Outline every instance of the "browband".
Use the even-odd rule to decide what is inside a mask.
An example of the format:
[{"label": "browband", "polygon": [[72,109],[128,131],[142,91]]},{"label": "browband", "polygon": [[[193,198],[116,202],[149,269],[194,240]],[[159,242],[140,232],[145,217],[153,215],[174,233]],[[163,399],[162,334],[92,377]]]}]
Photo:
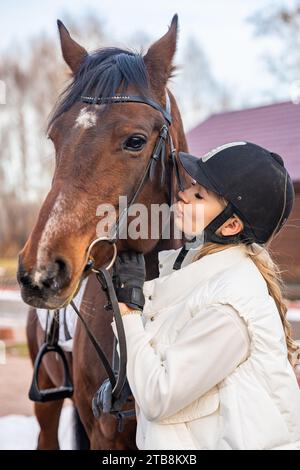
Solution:
[{"label": "browband", "polygon": [[109,97],[98,97],[100,98],[89,96],[81,96],[81,101],[90,104],[103,104],[123,102],[134,102],[139,103],[146,104],[157,110],[161,112],[168,123],[171,125],[172,119],[170,112],[170,100],[167,92],[166,94],[166,109],[165,109],[153,100],[149,98],[141,96],[135,95],[116,95]]}]

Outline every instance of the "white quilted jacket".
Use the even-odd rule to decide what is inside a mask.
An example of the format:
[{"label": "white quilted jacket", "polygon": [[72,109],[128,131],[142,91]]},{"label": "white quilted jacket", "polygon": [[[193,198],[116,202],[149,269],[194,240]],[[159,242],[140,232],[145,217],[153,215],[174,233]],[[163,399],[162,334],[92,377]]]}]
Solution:
[{"label": "white quilted jacket", "polygon": [[[191,250],[180,271],[173,271],[172,266],[180,250],[168,250],[159,253],[160,277],[144,283],[146,301],[142,318],[135,314],[123,316],[127,342],[128,355],[127,376],[136,401],[137,423],[137,447],[143,449],[300,449],[300,395],[295,374],[287,359],[287,353],[283,329],[274,300],[269,296],[264,279],[241,245],[208,255],[197,261],[190,262],[196,250]],[[116,336],[115,322],[111,325]]]}]

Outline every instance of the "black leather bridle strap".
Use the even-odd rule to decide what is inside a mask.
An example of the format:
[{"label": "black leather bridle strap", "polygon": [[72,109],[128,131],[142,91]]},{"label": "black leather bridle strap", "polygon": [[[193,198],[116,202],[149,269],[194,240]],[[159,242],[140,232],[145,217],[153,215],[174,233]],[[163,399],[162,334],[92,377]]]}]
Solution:
[{"label": "black leather bridle strap", "polygon": [[[184,191],[185,188],[180,175],[179,170],[178,163],[176,159],[176,149],[175,149],[171,135],[169,133],[170,151],[170,163],[172,164],[172,168],[174,169],[177,182],[180,191]],[[171,203],[170,206],[173,202],[173,195],[172,193],[171,199]],[[172,184],[172,180],[171,178],[171,182]]]},{"label": "black leather bridle strap", "polygon": [[52,346],[57,345],[59,338],[59,310],[55,310],[53,316],[50,326],[49,331],[47,333],[49,314],[50,316],[49,309],[47,315],[47,320],[45,333],[46,337],[45,342],[50,346]]},{"label": "black leather bridle strap", "polygon": [[106,293],[111,305],[111,309],[113,310],[115,321],[117,329],[119,346],[120,350],[120,358],[121,358],[119,366],[117,381],[112,391],[113,397],[118,397],[120,395],[126,380],[127,349],[125,331],[123,325],[122,317],[120,313],[118,302],[112,280],[111,276],[107,269],[101,268],[96,276],[103,287],[107,291]]},{"label": "black leather bridle strap", "polygon": [[161,112],[165,119],[169,125],[172,123],[172,118],[169,110],[167,105],[165,109],[153,100],[147,97],[135,95],[115,95],[111,97],[99,97],[99,98],[88,96],[81,96],[81,101],[90,104],[99,104],[122,103],[127,103],[129,102],[145,104],[150,106],[160,112]]},{"label": "black leather bridle strap", "polygon": [[131,205],[135,202],[143,187],[147,177],[149,176],[150,180],[152,180],[154,175],[155,167],[157,162],[161,157],[161,152],[165,145],[167,136],[169,131],[167,126],[163,125],[160,132],[159,137],[156,144],[153,152],[149,160],[145,170],[139,182],[138,186],[133,195],[127,207],[123,210],[115,224],[112,229],[109,237],[112,242],[116,242],[118,240],[121,228],[127,219],[127,213]]},{"label": "black leather bridle strap", "polygon": [[83,325],[89,338],[95,349],[97,354],[101,361],[105,369],[109,379],[112,385],[112,387],[114,387],[116,383],[116,379],[113,371],[110,365],[110,363],[106,355],[99,344],[97,340],[92,332],[89,328],[84,318],[81,314],[79,310],[73,301],[70,302],[70,303],[79,318]]}]

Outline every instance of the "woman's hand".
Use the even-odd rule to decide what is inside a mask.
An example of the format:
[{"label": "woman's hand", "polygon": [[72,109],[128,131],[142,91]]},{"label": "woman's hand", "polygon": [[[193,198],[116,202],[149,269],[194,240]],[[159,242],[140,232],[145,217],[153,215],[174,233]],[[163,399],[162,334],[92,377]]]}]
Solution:
[{"label": "woman's hand", "polygon": [[137,309],[142,310],[145,302],[143,291],[143,285],[145,281],[146,274],[144,257],[143,253],[139,253],[132,250],[128,250],[120,253],[117,257],[113,269],[113,274],[112,278],[118,301],[125,304],[128,312],[128,306],[135,310]]},{"label": "woman's hand", "polygon": [[121,316],[129,314],[134,314],[139,313],[137,312],[141,310],[140,309],[134,308],[129,307],[129,306],[124,303],[119,302],[119,308]]}]

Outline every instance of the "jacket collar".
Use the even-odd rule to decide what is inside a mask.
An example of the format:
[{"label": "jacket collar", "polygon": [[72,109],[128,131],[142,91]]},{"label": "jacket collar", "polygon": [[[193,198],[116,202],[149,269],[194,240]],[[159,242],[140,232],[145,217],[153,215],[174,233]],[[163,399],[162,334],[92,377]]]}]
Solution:
[{"label": "jacket collar", "polygon": [[189,297],[197,286],[208,281],[213,276],[222,271],[239,264],[243,260],[247,258],[248,256],[243,245],[237,245],[237,246],[226,248],[218,252],[207,255],[196,261],[191,261],[199,249],[192,250],[185,259],[181,269],[172,271],[173,264],[180,250],[167,250],[159,253],[159,261],[164,264],[162,272],[170,273],[146,282],[143,289],[146,299],[145,307],[144,311],[154,311],[178,303],[180,299]]}]

